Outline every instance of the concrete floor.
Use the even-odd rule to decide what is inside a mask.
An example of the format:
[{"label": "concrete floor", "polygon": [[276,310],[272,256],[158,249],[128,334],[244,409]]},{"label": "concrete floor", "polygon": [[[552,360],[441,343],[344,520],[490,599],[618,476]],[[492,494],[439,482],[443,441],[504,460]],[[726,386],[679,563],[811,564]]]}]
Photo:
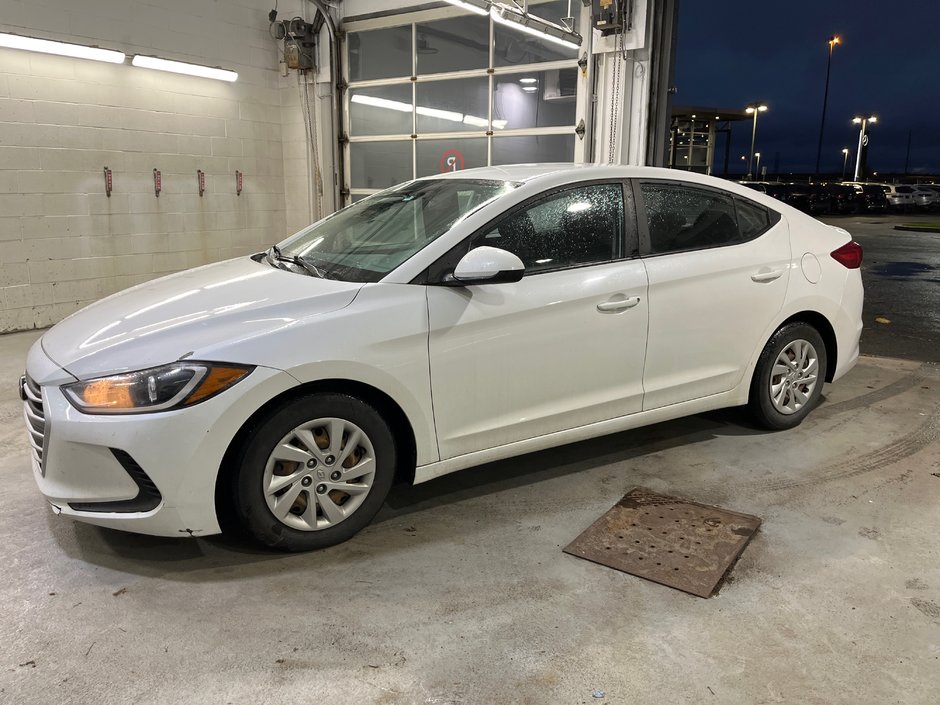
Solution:
[{"label": "concrete floor", "polygon": [[[0,703],[61,703],[278,703],[631,703],[936,704],[940,675],[940,368],[916,362],[866,357],[846,379],[827,388],[824,404],[797,430],[773,434],[752,430],[740,412],[731,410],[649,427],[481,468],[396,492],[376,523],[346,545],[307,555],[265,554],[220,538],[164,540],[99,529],[51,515],[31,479],[15,381],[35,332],[0,337],[0,517],[4,568],[0,587]],[[566,555],[560,549],[637,484],[761,516],[765,522],[718,595],[707,601]]]}]

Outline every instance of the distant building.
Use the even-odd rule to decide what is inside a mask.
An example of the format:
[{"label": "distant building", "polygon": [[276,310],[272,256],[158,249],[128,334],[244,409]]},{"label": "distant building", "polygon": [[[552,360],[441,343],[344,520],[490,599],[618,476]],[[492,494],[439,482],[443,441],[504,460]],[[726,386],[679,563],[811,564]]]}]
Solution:
[{"label": "distant building", "polygon": [[731,167],[731,123],[741,121],[750,121],[751,117],[742,109],[730,109],[696,106],[673,106],[670,129],[667,167],[723,176],[728,174]]}]

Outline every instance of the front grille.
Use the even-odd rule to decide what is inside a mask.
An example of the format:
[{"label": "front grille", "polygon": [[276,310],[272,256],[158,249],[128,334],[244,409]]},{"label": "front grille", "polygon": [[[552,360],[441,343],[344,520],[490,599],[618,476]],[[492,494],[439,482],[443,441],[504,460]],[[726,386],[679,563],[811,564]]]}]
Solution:
[{"label": "front grille", "polygon": [[44,446],[46,426],[42,392],[41,388],[27,374],[23,390],[25,394],[24,409],[28,434],[33,456],[39,464],[41,473],[44,473]]}]

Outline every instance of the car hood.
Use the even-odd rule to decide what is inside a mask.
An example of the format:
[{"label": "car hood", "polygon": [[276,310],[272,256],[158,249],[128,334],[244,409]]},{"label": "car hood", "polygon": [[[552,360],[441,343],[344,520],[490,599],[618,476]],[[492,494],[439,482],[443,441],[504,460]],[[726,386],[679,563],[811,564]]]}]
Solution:
[{"label": "car hood", "polygon": [[108,297],[73,314],[49,330],[42,338],[42,348],[52,360],[79,379],[165,364],[185,357],[200,359],[200,351],[212,348],[217,356],[221,343],[226,352],[226,362],[263,365],[263,361],[238,359],[238,342],[264,335],[284,327],[297,325],[309,317],[343,308],[353,301],[362,284],[322,279],[275,268],[266,262],[244,257],[185,271],[146,283]]}]

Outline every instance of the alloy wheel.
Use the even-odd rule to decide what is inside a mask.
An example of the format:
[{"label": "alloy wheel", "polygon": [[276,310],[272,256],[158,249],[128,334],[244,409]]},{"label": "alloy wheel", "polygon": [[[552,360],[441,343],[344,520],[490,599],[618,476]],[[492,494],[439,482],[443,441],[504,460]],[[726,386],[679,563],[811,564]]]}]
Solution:
[{"label": "alloy wheel", "polygon": [[785,415],[794,414],[810,401],[818,381],[819,361],[816,349],[809,341],[798,339],[787,344],[777,357],[770,374],[770,399],[775,409]]},{"label": "alloy wheel", "polygon": [[376,462],[373,445],[367,434],[356,424],[340,418],[320,418],[295,427],[277,443],[268,458],[262,480],[264,497],[271,512],[282,524],[303,531],[319,531],[338,524],[353,514],[362,504],[371,490],[375,476]]}]

